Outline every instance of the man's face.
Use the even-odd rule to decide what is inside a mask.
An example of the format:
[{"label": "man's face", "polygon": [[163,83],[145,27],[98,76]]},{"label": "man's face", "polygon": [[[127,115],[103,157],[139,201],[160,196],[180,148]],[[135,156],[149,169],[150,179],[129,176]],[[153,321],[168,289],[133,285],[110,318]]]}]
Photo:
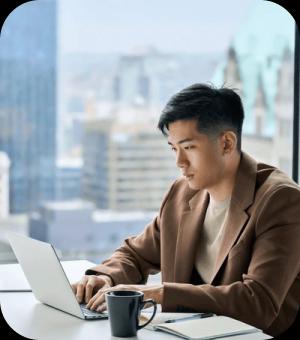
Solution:
[{"label": "man's face", "polygon": [[200,133],[197,129],[197,120],[180,120],[169,124],[169,130],[168,143],[170,144],[176,155],[176,163],[187,180],[190,188],[198,190],[199,189],[206,189],[208,190],[217,186],[224,177],[225,165],[224,158],[222,154],[222,145],[220,137],[215,139],[209,138],[206,134]]}]

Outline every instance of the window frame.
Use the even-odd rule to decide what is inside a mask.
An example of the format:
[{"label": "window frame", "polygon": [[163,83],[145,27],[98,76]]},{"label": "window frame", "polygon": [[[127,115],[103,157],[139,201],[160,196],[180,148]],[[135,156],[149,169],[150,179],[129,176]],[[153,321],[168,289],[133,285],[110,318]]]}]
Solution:
[{"label": "window frame", "polygon": [[293,126],[293,145],[292,168],[292,177],[294,181],[298,183],[299,177],[299,111],[300,105],[299,101],[300,81],[300,41],[299,30],[295,22],[295,36],[294,59],[294,103]]}]

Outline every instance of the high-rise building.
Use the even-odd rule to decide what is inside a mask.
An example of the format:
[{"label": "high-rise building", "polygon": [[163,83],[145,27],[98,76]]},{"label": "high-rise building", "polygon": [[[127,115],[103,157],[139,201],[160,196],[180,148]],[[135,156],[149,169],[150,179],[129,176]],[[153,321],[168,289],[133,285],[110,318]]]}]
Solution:
[{"label": "high-rise building", "polygon": [[45,0],[26,3],[14,10],[10,16],[5,21],[0,38],[0,149],[7,153],[11,161],[10,186],[10,208],[12,213],[20,213],[32,211],[43,201],[53,199],[55,187],[56,123],[56,95],[57,17],[56,0]]},{"label": "high-rise building", "polygon": [[[134,109],[129,107],[123,112],[124,120],[103,120],[99,119],[87,120],[85,127],[85,135],[83,147],[83,197],[93,202],[99,209],[110,209],[118,211],[158,211],[164,195],[170,185],[180,174],[175,164],[175,158],[165,138],[156,127],[153,121],[138,121],[139,117],[151,116],[145,108]],[[136,117],[135,122],[131,122],[129,117],[133,118],[134,113]]]},{"label": "high-rise building", "polygon": [[56,189],[55,200],[62,201],[78,199],[81,197],[81,185],[82,159],[80,158],[59,158],[56,163]]},{"label": "high-rise building", "polygon": [[88,119],[85,124],[85,132],[83,142],[83,157],[82,180],[82,197],[87,200],[95,203],[96,207],[102,209],[109,209],[109,192],[111,184],[109,180],[109,172],[111,155],[111,138],[110,140],[112,122],[108,120]]}]

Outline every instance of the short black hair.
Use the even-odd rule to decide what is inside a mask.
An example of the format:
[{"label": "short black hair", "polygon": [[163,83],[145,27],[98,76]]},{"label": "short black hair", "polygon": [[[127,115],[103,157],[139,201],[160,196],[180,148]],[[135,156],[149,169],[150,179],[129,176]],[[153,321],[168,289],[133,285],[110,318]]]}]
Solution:
[{"label": "short black hair", "polygon": [[218,89],[212,85],[196,83],[180,91],[170,98],[163,110],[158,123],[158,127],[166,137],[169,124],[179,120],[190,120],[195,119],[198,123],[198,131],[209,136],[217,136],[222,132],[226,130],[231,130],[235,132],[237,136],[237,148],[240,153],[241,149],[241,142],[242,126],[244,118],[244,111],[242,102],[240,97],[233,89],[222,87]]}]

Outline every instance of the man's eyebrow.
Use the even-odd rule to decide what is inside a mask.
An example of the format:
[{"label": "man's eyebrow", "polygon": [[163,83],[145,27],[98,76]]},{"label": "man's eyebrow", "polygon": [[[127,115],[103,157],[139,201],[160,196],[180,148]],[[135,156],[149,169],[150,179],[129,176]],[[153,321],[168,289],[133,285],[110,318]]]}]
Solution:
[{"label": "man's eyebrow", "polygon": [[[190,142],[194,140],[193,138],[188,138],[181,140],[176,144],[181,144],[186,142]],[[169,145],[173,145],[169,140],[168,143]]]}]

